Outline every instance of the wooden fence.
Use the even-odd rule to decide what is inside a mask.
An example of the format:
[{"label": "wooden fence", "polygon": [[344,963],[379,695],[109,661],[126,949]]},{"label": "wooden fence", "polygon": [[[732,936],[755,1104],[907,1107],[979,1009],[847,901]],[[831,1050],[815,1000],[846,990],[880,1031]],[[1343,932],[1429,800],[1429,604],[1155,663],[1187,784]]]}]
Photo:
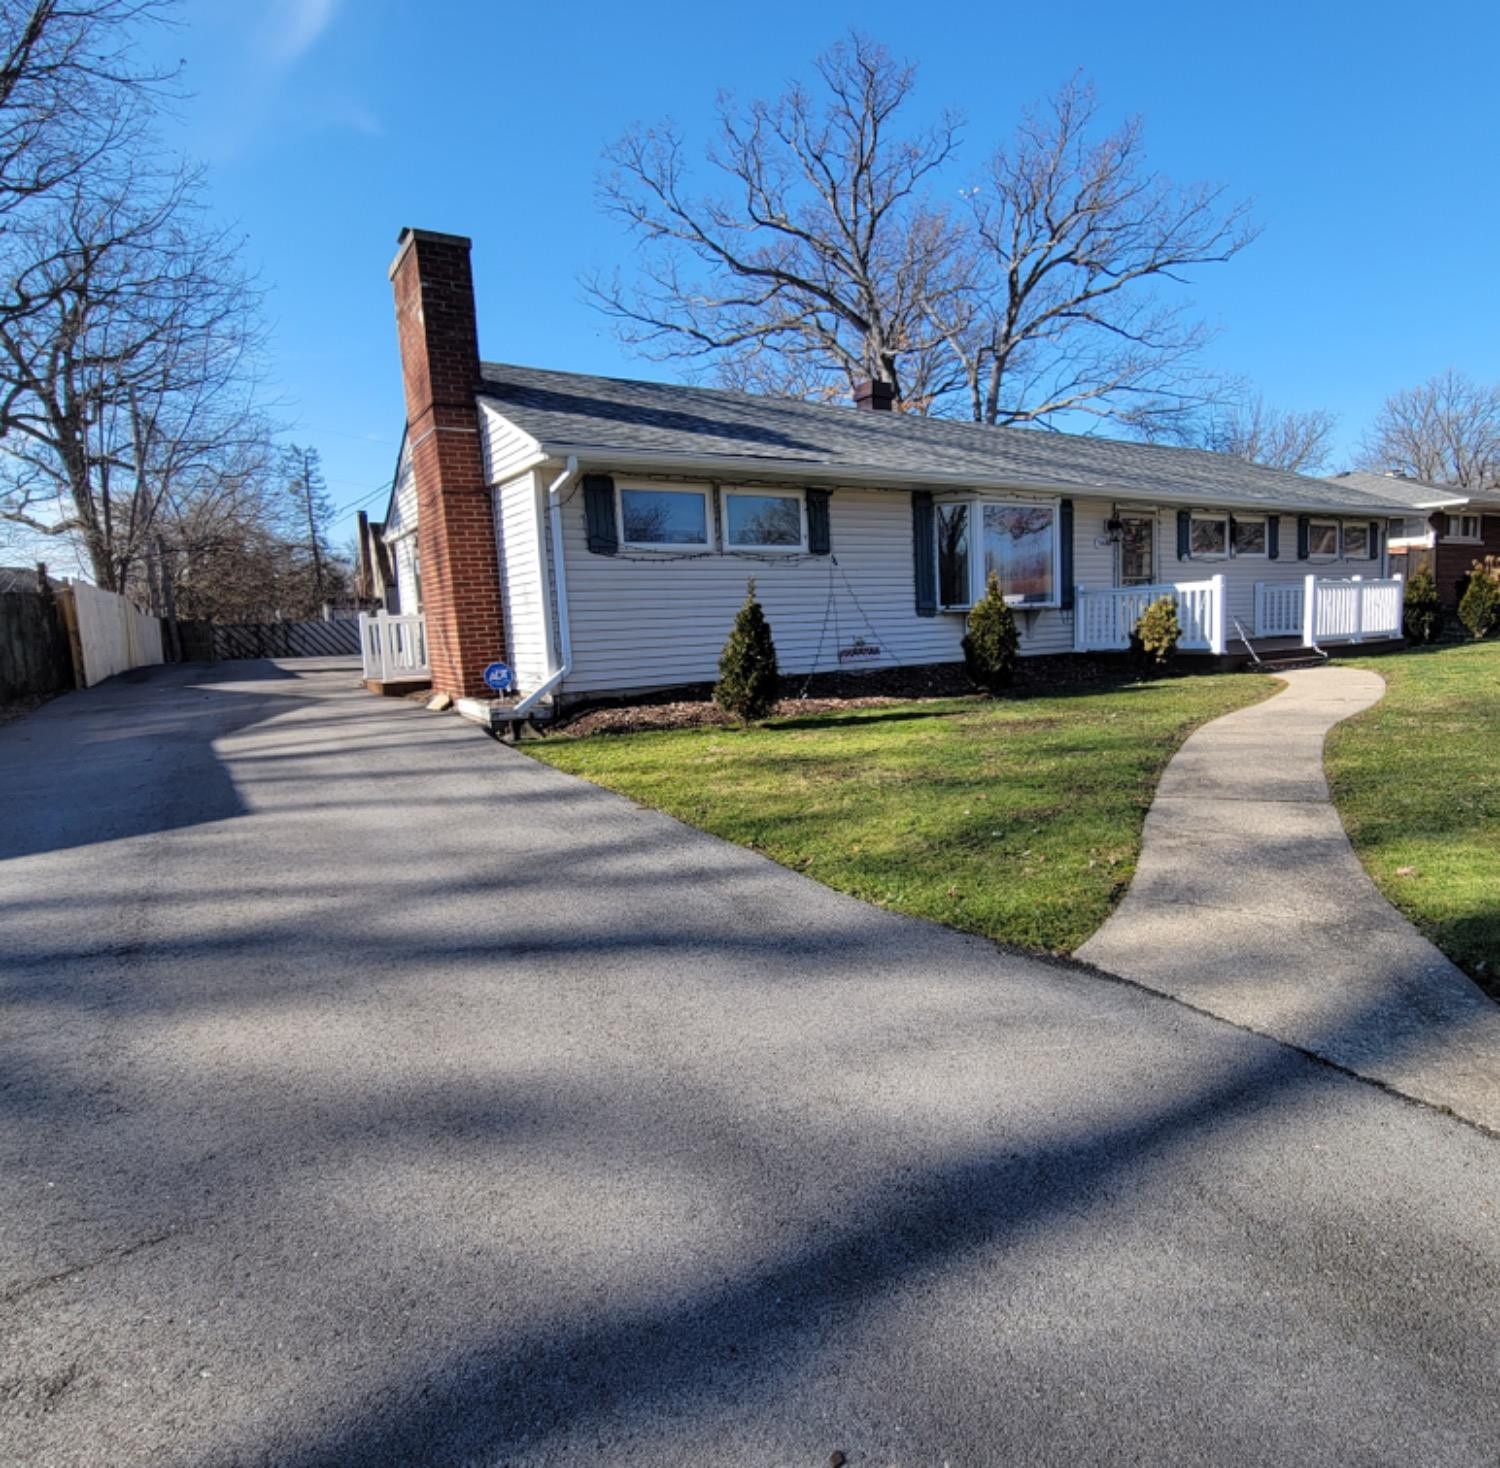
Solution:
[{"label": "wooden fence", "polygon": [[60,597],[64,617],[74,641],[75,666],[80,686],[90,687],[109,677],[136,668],[164,663],[161,619],[141,610],[125,597],[76,580]]},{"label": "wooden fence", "polygon": [[58,693],[75,687],[72,656],[67,631],[59,611],[56,596],[48,591],[15,591],[0,593],[0,702],[27,695]]},{"label": "wooden fence", "polygon": [[213,629],[214,655],[221,659],[314,657],[356,655],[360,653],[359,623],[349,620],[277,622],[260,624],[216,625]]}]

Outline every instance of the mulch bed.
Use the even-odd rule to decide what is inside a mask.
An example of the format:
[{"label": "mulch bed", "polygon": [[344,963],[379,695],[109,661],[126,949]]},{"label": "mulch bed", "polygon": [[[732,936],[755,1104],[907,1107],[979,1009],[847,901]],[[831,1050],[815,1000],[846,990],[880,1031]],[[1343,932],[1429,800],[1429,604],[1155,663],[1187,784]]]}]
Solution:
[{"label": "mulch bed", "polygon": [[[777,703],[774,718],[820,717],[854,709],[977,695],[960,664],[943,664],[845,674],[817,674],[809,680],[789,675],[782,684],[800,693],[805,684],[808,697],[788,697]],[[688,689],[671,690],[627,704],[595,706],[567,715],[546,731],[574,737],[702,727],[732,727],[736,723],[713,703],[708,684]],[[1073,656],[1024,659],[1017,670],[1014,696],[1055,693],[1068,687],[1113,685],[1135,676],[1122,661]]]},{"label": "mulch bed", "polygon": [[[738,724],[709,699],[642,705],[591,709],[549,731],[580,738],[603,733],[627,733],[715,726],[732,727]],[[783,699],[776,706],[773,717],[785,718],[824,716],[852,709],[890,705],[912,700],[879,695],[854,698]]]}]

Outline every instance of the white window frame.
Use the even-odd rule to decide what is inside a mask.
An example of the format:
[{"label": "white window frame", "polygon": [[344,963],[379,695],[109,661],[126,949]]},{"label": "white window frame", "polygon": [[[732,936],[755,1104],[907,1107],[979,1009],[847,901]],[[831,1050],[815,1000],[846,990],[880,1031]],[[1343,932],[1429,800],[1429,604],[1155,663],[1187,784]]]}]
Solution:
[{"label": "white window frame", "polygon": [[[1466,513],[1447,513],[1447,529],[1443,537],[1444,542],[1467,544],[1481,544],[1483,540],[1483,532],[1482,515]],[[1463,532],[1462,526],[1469,521],[1473,522],[1475,529],[1472,535]],[[1454,530],[1455,521],[1461,529]]]},{"label": "white window frame", "polygon": [[[1190,559],[1197,561],[1214,561],[1228,559],[1233,554],[1232,536],[1230,526],[1231,517],[1229,511],[1217,511],[1193,509],[1189,514],[1188,550]],[[1221,523],[1223,529],[1225,549],[1221,552],[1199,552],[1193,546],[1193,531],[1195,524],[1200,521]]]},{"label": "white window frame", "polygon": [[[714,550],[714,524],[711,492],[709,486],[668,484],[659,484],[647,482],[622,482],[616,484],[615,505],[617,541],[622,548],[684,553],[710,551]],[[629,540],[625,533],[623,506],[624,495],[631,491],[657,493],[694,494],[702,500],[704,512],[705,540],[701,542],[648,542]]]},{"label": "white window frame", "polygon": [[[1370,560],[1369,527],[1370,521],[1345,521],[1340,523],[1340,537],[1339,546],[1340,558],[1346,560]],[[1346,536],[1351,529],[1361,531],[1365,538],[1365,545],[1357,555],[1351,555],[1348,549]]]},{"label": "white window frame", "polygon": [[[725,554],[754,555],[807,554],[809,545],[805,490],[794,487],[755,487],[747,486],[723,487],[721,494],[723,549]],[[730,539],[729,500],[736,497],[771,498],[787,498],[796,500],[799,507],[800,533],[798,544],[793,545],[756,544],[747,545],[734,542]]]},{"label": "white window frame", "polygon": [[[1011,509],[1043,509],[1051,511],[1053,533],[1052,566],[1053,595],[1047,602],[1030,602],[1008,595],[1004,598],[1008,606],[1028,612],[1059,609],[1062,605],[1061,592],[1061,498],[1021,500],[960,496],[938,501],[935,509],[962,503],[969,507],[969,566],[970,600],[964,605],[937,603],[943,611],[967,612],[980,600],[985,591],[982,510],[987,506]],[[934,533],[934,588],[941,587],[938,538]]]},{"label": "white window frame", "polygon": [[[1413,547],[1430,547],[1432,543],[1432,531],[1426,515],[1414,514],[1387,521],[1386,544],[1388,550]],[[1414,523],[1422,528],[1413,534],[1410,526]],[[1392,527],[1399,523],[1400,529],[1393,533]]]},{"label": "white window frame", "polygon": [[[1244,515],[1232,514],[1230,531],[1228,542],[1230,556],[1237,559],[1269,559],[1269,529],[1268,516],[1261,514]],[[1234,530],[1240,525],[1258,524],[1262,530],[1262,549],[1258,551],[1243,551],[1238,549],[1234,542]]]},{"label": "white window frame", "polygon": [[[939,610],[966,613],[972,609],[976,599],[975,589],[976,575],[975,533],[976,507],[981,502],[973,499],[960,498],[937,501],[934,507],[934,586]],[[946,602],[942,601],[941,537],[937,527],[937,518],[943,510],[960,506],[967,510],[967,598],[960,602]]]},{"label": "white window frame", "polygon": [[[1151,566],[1149,580],[1135,585],[1157,585],[1160,576],[1162,528],[1157,507],[1148,505],[1128,505],[1116,503],[1106,520],[1117,520],[1122,522],[1127,519],[1147,521],[1151,527]],[[1123,532],[1113,548],[1115,586],[1119,589],[1128,589],[1123,580]]]},{"label": "white window frame", "polygon": [[[1342,522],[1336,519],[1323,517],[1308,517],[1308,559],[1315,561],[1334,561],[1339,559],[1342,548]],[[1330,552],[1315,552],[1312,547],[1313,531],[1318,525],[1334,529],[1334,550]]]}]

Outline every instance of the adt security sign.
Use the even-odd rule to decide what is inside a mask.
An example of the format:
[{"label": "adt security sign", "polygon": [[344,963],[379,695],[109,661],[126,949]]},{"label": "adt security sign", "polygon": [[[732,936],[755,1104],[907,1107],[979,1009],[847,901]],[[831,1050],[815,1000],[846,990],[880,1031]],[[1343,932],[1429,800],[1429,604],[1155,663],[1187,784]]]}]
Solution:
[{"label": "adt security sign", "polygon": [[486,667],[483,674],[483,679],[488,687],[497,692],[505,692],[513,686],[513,674],[508,665],[502,662],[495,662]]}]

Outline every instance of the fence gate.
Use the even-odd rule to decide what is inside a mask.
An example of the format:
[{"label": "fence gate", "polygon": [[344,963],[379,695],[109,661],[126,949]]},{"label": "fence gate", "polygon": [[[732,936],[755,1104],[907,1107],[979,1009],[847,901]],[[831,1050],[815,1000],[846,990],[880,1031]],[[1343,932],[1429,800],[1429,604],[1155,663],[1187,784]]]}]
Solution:
[{"label": "fence gate", "polygon": [[360,652],[358,623],[351,620],[279,622],[260,624],[216,625],[213,629],[213,653],[219,659],[357,656]]}]

